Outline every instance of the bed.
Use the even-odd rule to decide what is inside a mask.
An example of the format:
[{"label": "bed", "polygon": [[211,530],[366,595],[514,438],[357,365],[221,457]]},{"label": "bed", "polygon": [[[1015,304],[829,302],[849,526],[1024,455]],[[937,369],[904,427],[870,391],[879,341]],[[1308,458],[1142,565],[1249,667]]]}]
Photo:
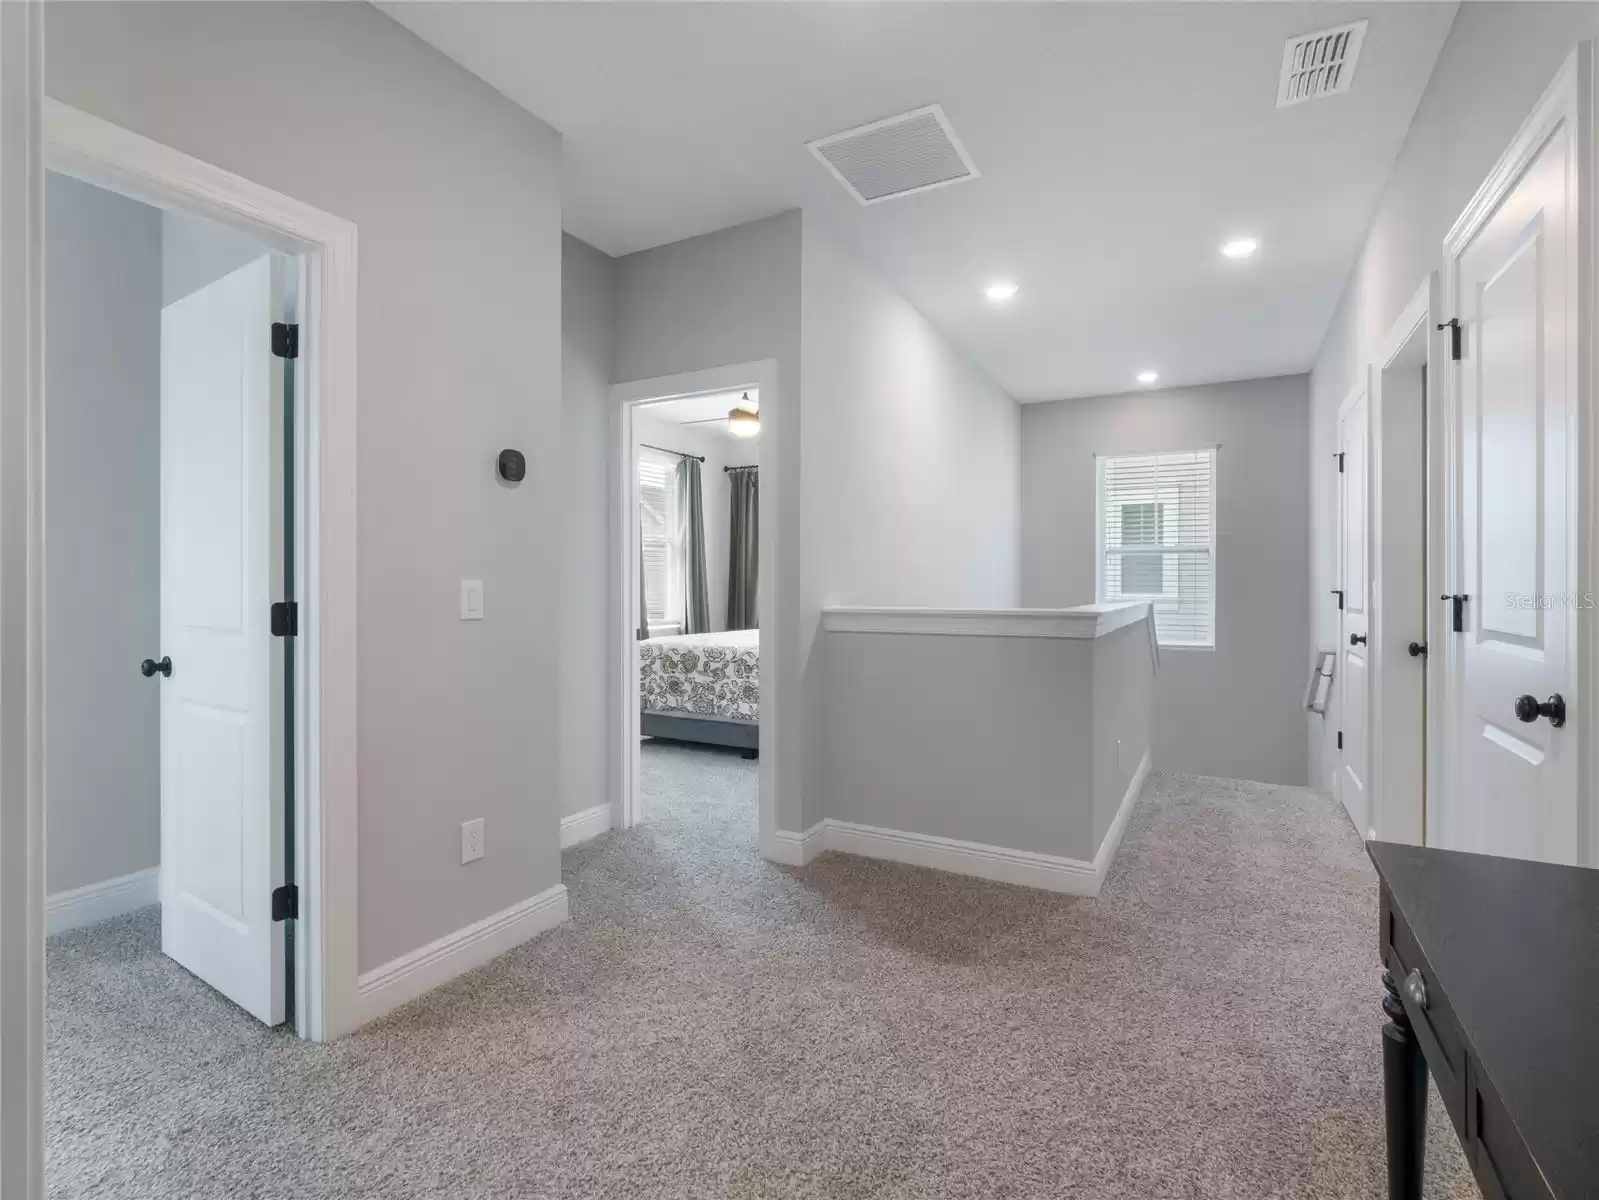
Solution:
[{"label": "bed", "polygon": [[755,630],[735,631],[651,638],[638,641],[642,735],[735,748],[754,758],[759,750],[759,632]]}]

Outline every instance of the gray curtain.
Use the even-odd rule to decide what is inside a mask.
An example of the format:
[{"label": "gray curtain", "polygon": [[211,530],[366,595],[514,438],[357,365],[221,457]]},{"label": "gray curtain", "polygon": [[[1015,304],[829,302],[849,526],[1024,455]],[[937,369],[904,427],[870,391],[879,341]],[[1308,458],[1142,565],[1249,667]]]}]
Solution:
[{"label": "gray curtain", "polygon": [[685,586],[683,630],[687,634],[708,632],[710,627],[701,474],[701,464],[697,459],[686,457],[680,459],[676,473],[677,493],[677,508],[680,524],[680,539],[685,559],[684,582]]},{"label": "gray curtain", "polygon": [[728,474],[731,490],[729,560],[727,605],[727,629],[732,630],[758,628],[757,603],[758,565],[758,470],[753,467],[731,469]]}]

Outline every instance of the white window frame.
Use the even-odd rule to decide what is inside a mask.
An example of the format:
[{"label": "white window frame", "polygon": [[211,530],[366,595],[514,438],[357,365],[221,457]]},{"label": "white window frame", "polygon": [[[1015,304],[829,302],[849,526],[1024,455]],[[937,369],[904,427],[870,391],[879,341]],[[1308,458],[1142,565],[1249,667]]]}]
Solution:
[{"label": "white window frame", "polygon": [[[656,622],[646,620],[650,637],[675,636],[684,632],[681,620],[670,620],[670,614],[682,612],[685,586],[685,566],[680,515],[677,510],[676,477],[677,466],[682,456],[675,453],[641,446],[638,459],[640,469],[648,459],[671,466],[667,483],[666,540],[667,557],[666,592],[663,603],[663,620]],[[642,494],[643,481],[640,477],[638,484]]]},{"label": "white window frame", "polygon": [[[1207,552],[1211,566],[1210,640],[1205,642],[1169,641],[1157,634],[1160,649],[1214,651],[1216,647],[1218,615],[1219,573],[1217,546],[1218,485],[1219,481],[1219,444],[1158,450],[1137,450],[1095,453],[1095,506],[1094,513],[1095,599],[1101,603],[1123,600],[1148,600],[1153,608],[1156,601],[1174,598],[1170,593],[1136,594],[1128,593],[1112,598],[1106,595],[1106,562],[1105,525],[1106,507],[1105,466],[1108,461],[1131,458],[1142,458],[1189,454],[1205,454],[1209,457],[1210,474],[1208,527],[1209,543],[1162,546],[1153,551],[1168,557],[1181,553]],[[1153,501],[1164,509],[1168,505],[1157,494]]]}]

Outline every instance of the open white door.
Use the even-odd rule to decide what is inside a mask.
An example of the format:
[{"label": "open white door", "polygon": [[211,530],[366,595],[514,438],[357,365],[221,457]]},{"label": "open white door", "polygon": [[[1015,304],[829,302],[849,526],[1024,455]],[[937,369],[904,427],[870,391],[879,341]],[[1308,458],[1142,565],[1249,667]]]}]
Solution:
[{"label": "open white door", "polygon": [[1368,471],[1369,412],[1367,387],[1363,384],[1341,406],[1338,419],[1339,473],[1339,569],[1342,604],[1337,671],[1342,748],[1338,777],[1339,796],[1362,839],[1369,829],[1369,686]]},{"label": "open white door", "polygon": [[265,256],[162,310],[161,465],[161,648],[171,672],[161,683],[161,881],[163,952],[261,1020],[276,1025],[285,1019],[285,935],[271,915],[271,893],[284,879],[281,769],[275,753],[281,661],[269,628],[274,582],[277,475],[273,435],[282,395],[269,330],[280,311],[270,256]]},{"label": "open white door", "polygon": [[1456,590],[1464,595],[1462,631],[1444,635],[1455,640],[1446,687],[1451,703],[1450,787],[1444,797],[1442,844],[1458,849],[1567,863],[1578,861],[1578,724],[1567,724],[1560,709],[1575,697],[1577,580],[1575,434],[1580,368],[1579,233],[1572,181],[1579,178],[1575,121],[1567,118],[1524,136],[1510,170],[1500,170],[1449,239],[1450,301],[1460,323],[1461,352],[1457,370],[1460,480]]}]

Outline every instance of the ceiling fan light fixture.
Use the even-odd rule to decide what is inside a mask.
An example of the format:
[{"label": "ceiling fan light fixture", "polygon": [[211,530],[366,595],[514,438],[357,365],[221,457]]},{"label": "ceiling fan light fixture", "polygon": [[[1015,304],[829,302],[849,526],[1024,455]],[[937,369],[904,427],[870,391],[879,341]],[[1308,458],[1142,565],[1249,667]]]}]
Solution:
[{"label": "ceiling fan light fixture", "polygon": [[728,412],[728,432],[730,436],[740,438],[753,438],[760,433],[760,420],[758,412],[751,406],[747,391],[739,403]]}]

